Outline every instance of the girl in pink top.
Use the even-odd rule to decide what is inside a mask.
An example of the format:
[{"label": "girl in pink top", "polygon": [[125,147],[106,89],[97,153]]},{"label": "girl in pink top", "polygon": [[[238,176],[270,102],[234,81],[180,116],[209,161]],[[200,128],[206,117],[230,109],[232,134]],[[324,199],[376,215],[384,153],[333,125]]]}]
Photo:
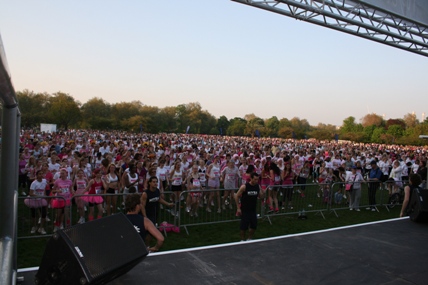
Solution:
[{"label": "girl in pink top", "polygon": [[291,168],[291,164],[289,162],[284,164],[284,171],[281,173],[283,193],[282,210],[283,208],[284,211],[288,201],[288,207],[290,210],[293,209],[292,205],[293,183],[293,182],[295,175]]},{"label": "girl in pink top", "polygon": [[54,230],[54,232],[65,227],[63,225],[64,217],[65,219],[67,228],[70,224],[70,219],[69,214],[70,212],[69,207],[71,203],[71,198],[74,193],[72,186],[73,184],[71,180],[67,179],[68,173],[67,169],[63,168],[60,171],[60,178],[55,181],[53,188],[51,192],[54,196],[61,197],[63,198],[52,199],[52,208],[57,208],[57,215]]},{"label": "girl in pink top", "polygon": [[278,195],[278,191],[280,187],[281,181],[281,171],[277,165],[273,162],[270,165],[270,172],[269,170],[270,177],[270,181],[269,194],[270,198],[269,209],[270,212],[275,211],[275,213],[279,213]]},{"label": "girl in pink top", "polygon": [[100,170],[101,169],[95,169],[94,172],[95,178],[92,179],[87,186],[86,189],[87,194],[91,196],[86,196],[85,199],[88,203],[89,205],[89,209],[88,220],[91,221],[94,219],[94,206],[96,205],[98,210],[98,214],[97,218],[101,218],[103,214],[103,208],[102,204],[104,199],[100,196],[92,196],[95,194],[102,194],[107,187],[108,187],[105,177],[103,180],[102,178],[102,174]]}]

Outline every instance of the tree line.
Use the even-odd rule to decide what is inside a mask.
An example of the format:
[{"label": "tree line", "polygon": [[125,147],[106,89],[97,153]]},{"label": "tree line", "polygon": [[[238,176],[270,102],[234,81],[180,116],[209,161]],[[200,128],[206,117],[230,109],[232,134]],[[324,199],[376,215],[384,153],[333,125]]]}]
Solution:
[{"label": "tree line", "polygon": [[120,130],[133,132],[162,133],[160,132],[175,133],[208,134],[216,135],[272,137],[301,139],[312,138],[320,140],[331,140],[336,139],[367,143],[377,143],[411,145],[421,145],[425,143],[418,138],[422,134],[428,134],[428,119],[422,122],[418,121],[415,114],[407,114],[402,118],[390,119],[386,120],[381,116],[374,113],[365,115],[358,123],[352,115],[344,119],[342,126],[338,127],[333,125],[320,123],[316,126],[311,126],[306,119],[295,117],[291,119],[284,118],[278,119],[276,115],[264,120],[254,114],[247,114],[243,118],[237,117],[229,119],[224,115],[217,118],[202,108],[199,102],[194,102],[161,108],[144,104],[139,101],[123,102],[111,104],[98,97],[94,97],[83,104],[67,93],[59,92],[51,94],[45,93],[37,93],[27,90],[16,92],[21,113],[21,127],[26,128],[32,128],[39,127],[41,123],[57,124],[58,129],[80,128],[98,130]]}]

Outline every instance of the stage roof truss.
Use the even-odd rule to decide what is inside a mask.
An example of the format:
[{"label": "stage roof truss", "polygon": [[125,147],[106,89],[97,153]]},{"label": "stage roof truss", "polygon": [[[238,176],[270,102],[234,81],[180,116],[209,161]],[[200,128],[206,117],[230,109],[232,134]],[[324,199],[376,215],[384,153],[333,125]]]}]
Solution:
[{"label": "stage roof truss", "polygon": [[428,56],[428,26],[403,17],[373,6],[357,1],[339,0],[285,0],[271,1],[265,0],[261,1],[251,0],[231,0],[236,2],[248,5],[293,18],[326,27],[360,37],[425,56]]}]

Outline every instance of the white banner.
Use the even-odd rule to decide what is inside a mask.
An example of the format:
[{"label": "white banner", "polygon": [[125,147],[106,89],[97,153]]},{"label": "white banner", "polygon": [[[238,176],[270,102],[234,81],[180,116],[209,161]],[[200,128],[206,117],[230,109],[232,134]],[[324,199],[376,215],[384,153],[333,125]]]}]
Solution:
[{"label": "white banner", "polygon": [[55,124],[45,124],[41,123],[40,126],[40,131],[43,132],[49,133],[56,132],[57,128],[57,125]]}]

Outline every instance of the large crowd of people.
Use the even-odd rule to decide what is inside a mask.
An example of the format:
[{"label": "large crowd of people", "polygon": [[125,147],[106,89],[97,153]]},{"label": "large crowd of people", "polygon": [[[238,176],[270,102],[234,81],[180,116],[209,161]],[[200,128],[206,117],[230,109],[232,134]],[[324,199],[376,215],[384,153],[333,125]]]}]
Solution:
[{"label": "large crowd of people", "polygon": [[[425,187],[427,172],[427,147],[355,143],[348,141],[327,141],[219,136],[184,134],[142,134],[113,131],[108,132],[83,130],[73,130],[51,133],[44,133],[34,130],[22,130],[21,135],[19,161],[19,185],[21,194],[33,196],[27,204],[31,207],[34,224],[31,232],[45,234],[46,208],[51,207],[55,212],[55,230],[70,226],[69,208],[73,198],[79,212],[79,223],[115,213],[119,206],[116,194],[146,193],[142,195],[143,215],[156,225],[156,208],[161,202],[163,207],[171,207],[171,213],[177,214],[180,195],[183,190],[191,191],[186,198],[186,213],[197,218],[198,208],[203,207],[206,212],[216,211],[220,213],[226,209],[232,209],[235,200],[234,191],[249,182],[253,183],[256,172],[270,212],[277,212],[284,208],[292,208],[293,185],[297,185],[297,193],[303,199],[306,194],[305,184],[312,182],[320,185],[317,195],[322,199],[330,195],[328,186],[333,182],[342,182],[352,188],[349,203],[350,210],[360,211],[361,182],[371,182],[369,189],[370,210],[375,210],[376,189],[383,182],[390,181],[390,194],[404,187],[403,181],[408,180],[410,174],[418,174],[421,178],[421,187]],[[40,203],[29,202],[38,196],[48,196],[52,198],[39,199]],[[335,193],[335,202],[340,202],[344,193]],[[173,195],[167,199],[163,195],[163,191],[172,191]],[[40,227],[36,222],[36,213],[40,213]],[[203,189],[220,189],[205,193]],[[112,194],[101,197],[96,194]],[[282,202],[278,193],[282,193]]]}]

